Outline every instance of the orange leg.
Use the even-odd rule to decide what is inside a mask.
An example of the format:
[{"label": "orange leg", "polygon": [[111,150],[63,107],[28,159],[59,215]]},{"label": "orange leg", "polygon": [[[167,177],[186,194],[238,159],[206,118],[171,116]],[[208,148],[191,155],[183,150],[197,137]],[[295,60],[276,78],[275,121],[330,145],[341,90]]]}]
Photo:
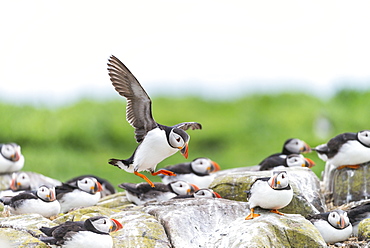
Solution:
[{"label": "orange leg", "polygon": [[150,173],[154,176],[159,174],[163,174],[169,176],[175,176],[177,175],[173,172],[168,170],[162,169],[160,170],[159,170],[156,172],[154,172]]},{"label": "orange leg", "polygon": [[259,214],[254,214],[254,208],[251,208],[250,211],[251,211],[249,215],[244,219],[247,220],[253,219],[261,215]]},{"label": "orange leg", "polygon": [[270,211],[270,212],[275,213],[280,215],[284,215],[284,214],[275,209],[271,210]]},{"label": "orange leg", "polygon": [[359,169],[360,167],[360,165],[358,164],[356,165],[344,165],[337,167],[338,170],[346,168],[355,169]]},{"label": "orange leg", "polygon": [[135,171],[134,170],[134,174],[142,178],[150,184],[150,186],[154,188],[155,187],[154,183],[149,180],[146,176]]}]

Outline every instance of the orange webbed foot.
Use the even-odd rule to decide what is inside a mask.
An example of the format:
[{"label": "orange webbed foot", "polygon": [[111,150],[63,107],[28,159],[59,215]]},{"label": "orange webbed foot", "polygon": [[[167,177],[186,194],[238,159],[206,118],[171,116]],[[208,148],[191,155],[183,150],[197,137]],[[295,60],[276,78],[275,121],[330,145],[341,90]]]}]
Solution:
[{"label": "orange webbed foot", "polygon": [[151,185],[150,186],[154,188],[155,186],[153,182],[152,182],[144,175],[135,171],[134,170],[134,174],[142,178],[147,182]]},{"label": "orange webbed foot", "polygon": [[270,211],[270,212],[275,213],[280,215],[284,215],[284,214],[275,209],[271,210]]},{"label": "orange webbed foot", "polygon": [[360,165],[358,164],[356,165],[343,165],[336,168],[339,170],[346,168],[355,169],[359,169],[360,167]]},{"label": "orange webbed foot", "polygon": [[166,175],[169,176],[175,176],[177,175],[173,172],[168,170],[162,169],[160,170],[159,170],[156,172],[154,172],[150,173],[154,176],[160,174]]},{"label": "orange webbed foot", "polygon": [[254,219],[255,218],[259,216],[260,216],[260,214],[256,214],[255,215],[254,210],[252,207],[251,212],[245,219],[246,220]]}]

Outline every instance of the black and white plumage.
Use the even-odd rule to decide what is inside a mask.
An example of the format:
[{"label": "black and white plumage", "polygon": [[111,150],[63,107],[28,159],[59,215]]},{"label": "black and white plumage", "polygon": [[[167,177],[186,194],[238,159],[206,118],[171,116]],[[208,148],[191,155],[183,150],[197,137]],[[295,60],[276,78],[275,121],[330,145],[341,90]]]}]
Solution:
[{"label": "black and white plumage", "polygon": [[80,175],[82,176],[75,177],[65,182],[67,184],[72,183],[78,180],[83,179],[87,177],[92,177],[96,179],[101,185],[102,187],[102,191],[100,191],[101,195],[101,198],[113,194],[115,194],[117,191],[113,185],[107,180],[97,176],[93,175]]},{"label": "black and white plumage", "polygon": [[350,222],[346,212],[338,209],[339,210],[334,210],[330,212],[322,213],[310,216],[308,218],[320,232],[326,243],[333,243],[342,241],[346,240],[351,236],[352,232],[352,226]]},{"label": "black and white plumage", "polygon": [[14,143],[10,143],[6,144],[0,144],[0,174],[3,173],[9,173],[18,171],[22,169],[24,165],[25,160],[24,157],[21,152],[21,148],[18,144]]},{"label": "black and white plumage", "polygon": [[84,178],[75,180],[68,183],[64,183],[60,186],[56,186],[56,196],[61,206],[61,213],[67,212],[75,208],[94,206],[100,199],[101,197],[100,191],[102,191],[102,187],[100,183],[93,177],[86,177]]},{"label": "black and white plumage", "polygon": [[307,158],[306,158],[301,154],[289,154],[291,155],[277,156],[273,156],[268,159],[265,159],[260,165],[259,171],[260,170],[261,171],[274,169],[274,168],[282,166],[285,167],[306,167],[310,168],[314,166],[315,164],[311,159]]},{"label": "black and white plumage", "polygon": [[40,240],[48,244],[48,245],[61,246],[67,248],[79,248],[83,247],[96,248],[113,248],[113,240],[109,233],[117,231],[123,228],[122,224],[119,221],[102,216],[96,216],[88,219],[84,221],[68,221],[60,225],[51,228],[47,227],[41,227],[40,230],[47,236],[41,236]]},{"label": "black and white plumage", "polygon": [[288,205],[291,201],[293,197],[293,191],[289,184],[288,174],[284,171],[272,171],[272,176],[270,177],[258,178],[252,185],[249,192],[249,205],[251,212],[245,219],[247,220],[252,219],[260,215],[254,213],[254,208],[259,207],[265,209],[269,209],[273,212],[278,214],[282,214],[278,210]]},{"label": "black and white plumage", "polygon": [[366,201],[362,203],[347,210],[347,214],[351,224],[352,224],[353,229],[352,231],[353,235],[357,236],[358,234],[358,225],[361,221],[365,219],[370,218],[370,202],[368,201]]},{"label": "black and white plumage", "polygon": [[214,178],[214,172],[220,171],[220,166],[215,162],[209,159],[210,158],[201,157],[197,158],[190,162],[177,164],[172,166],[168,166],[163,169],[165,169],[173,172],[177,175],[174,176],[160,175],[163,183],[167,184],[171,182],[179,180],[188,182],[196,185],[201,188],[206,188],[210,185]]},{"label": "black and white plumage", "polygon": [[317,152],[319,158],[338,169],[341,169],[347,167],[356,169],[362,164],[370,161],[370,130],[366,130],[355,133],[348,132],[340,134],[331,139],[325,144],[320,145],[313,149]]},{"label": "black and white plumage", "polygon": [[126,119],[135,129],[135,134],[136,140],[139,144],[130,158],[123,160],[115,159],[111,159],[109,163],[136,175],[141,177],[145,180],[154,188],[154,184],[144,175],[139,173],[141,171],[148,171],[153,175],[163,174],[168,175],[174,175],[173,173],[162,169],[156,172],[155,171],[157,164],[163,160],[179,151],[187,158],[188,156],[188,144],[190,137],[185,131],[189,129],[201,129],[201,124],[194,122],[188,122],[182,123],[172,126],[167,126],[159,124],[155,121],[152,115],[151,104],[151,100],[136,78],[119,59],[112,55],[109,60],[108,68],[110,79],[116,91],[127,99],[126,114]]},{"label": "black and white plumage", "polygon": [[159,183],[155,183],[154,189],[150,184],[146,183],[133,184],[131,183],[123,183],[117,186],[126,190],[126,196],[128,200],[138,205],[142,205],[150,201],[165,201],[173,198],[179,195],[190,195],[199,189],[196,185],[191,184],[184,181],[177,181],[167,184]]},{"label": "black and white plumage", "polygon": [[17,195],[9,199],[8,198],[6,202],[2,202],[7,206],[10,213],[15,215],[24,214],[36,213],[48,218],[54,216],[58,214],[60,210],[60,205],[55,196],[55,188],[49,188],[45,186],[40,186],[36,192],[24,192]]},{"label": "black and white plumage", "polygon": [[25,191],[31,191],[31,180],[27,173],[23,172],[19,172],[17,173],[12,173],[12,179],[11,177],[9,188],[0,192],[0,199],[2,199],[6,201],[5,198],[10,198],[21,193]]},{"label": "black and white plumage", "polygon": [[284,142],[282,152],[278,153],[275,153],[267,157],[259,163],[259,165],[266,164],[270,160],[274,160],[277,156],[278,160],[280,158],[285,159],[287,155],[294,154],[308,153],[312,151],[310,147],[307,143],[302,140],[295,138],[291,138],[289,139],[288,139]]}]

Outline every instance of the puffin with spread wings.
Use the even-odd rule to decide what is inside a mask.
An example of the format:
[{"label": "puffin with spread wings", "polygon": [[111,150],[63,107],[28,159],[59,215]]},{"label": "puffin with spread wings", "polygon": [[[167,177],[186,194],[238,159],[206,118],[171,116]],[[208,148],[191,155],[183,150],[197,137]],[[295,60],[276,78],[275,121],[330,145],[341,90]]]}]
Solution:
[{"label": "puffin with spread wings", "polygon": [[193,130],[202,128],[201,124],[194,122],[186,122],[171,126],[162,125],[156,122],[152,115],[151,104],[151,99],[135,77],[119,59],[112,55],[109,59],[108,68],[110,79],[116,91],[127,99],[126,114],[126,119],[135,129],[135,136],[136,140],[139,144],[130,158],[124,160],[116,159],[110,159],[109,163],[136,175],[147,181],[152,187],[156,187],[147,177],[139,172],[144,171],[148,171],[153,175],[162,174],[172,176],[176,174],[172,172],[162,169],[155,172],[156,165],[166,158],[174,154],[179,150],[186,159],[188,156],[188,144],[190,137],[185,131],[190,128]]}]

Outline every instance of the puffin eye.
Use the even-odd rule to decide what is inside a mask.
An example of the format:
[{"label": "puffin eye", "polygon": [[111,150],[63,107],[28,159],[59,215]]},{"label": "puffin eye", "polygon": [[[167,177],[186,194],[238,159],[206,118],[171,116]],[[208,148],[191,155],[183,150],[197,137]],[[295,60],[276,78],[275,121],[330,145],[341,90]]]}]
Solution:
[{"label": "puffin eye", "polygon": [[176,141],[179,142],[180,142],[180,138],[177,138]]},{"label": "puffin eye", "polygon": [[283,180],[285,177],[284,173],[282,176]]}]

